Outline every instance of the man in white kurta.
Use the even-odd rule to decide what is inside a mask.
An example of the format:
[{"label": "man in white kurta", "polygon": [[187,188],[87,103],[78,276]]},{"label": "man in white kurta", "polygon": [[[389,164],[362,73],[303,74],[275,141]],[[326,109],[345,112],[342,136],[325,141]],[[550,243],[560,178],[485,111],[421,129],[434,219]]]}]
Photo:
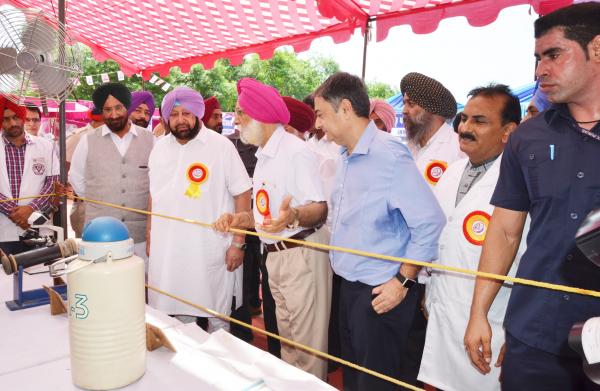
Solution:
[{"label": "man in white kurta", "polygon": [[[149,159],[151,204],[153,212],[209,223],[216,220],[220,214],[246,211],[250,210],[250,179],[234,146],[227,138],[203,126],[201,120],[204,109],[201,94],[181,86],[163,98],[162,113],[168,121],[171,133],[157,141]],[[149,285],[153,286],[223,314],[230,314],[234,293],[237,303],[242,303],[242,264],[245,239],[244,235],[224,235],[205,227],[154,216],[151,221],[150,248]],[[226,324],[201,311],[149,290],[149,305],[169,314],[208,318],[209,331],[219,328],[227,328]]]},{"label": "man in white kurta", "polygon": [[[461,118],[459,130],[462,149],[469,157],[451,164],[433,190],[448,221],[439,239],[439,264],[477,270],[482,247],[493,208],[490,202],[498,178],[502,151],[510,133],[520,121],[520,107],[518,99],[505,86],[497,85],[473,90]],[[418,379],[426,383],[447,391],[482,390],[500,390],[499,365],[492,367],[492,372],[484,376],[473,367],[464,348],[463,338],[468,322],[475,277],[434,269],[428,286],[427,307],[429,314],[425,346]],[[504,342],[503,320],[510,293],[510,285],[505,285],[501,289],[489,312],[489,320],[493,331],[492,350],[496,355],[493,359],[498,361],[498,355]],[[523,240],[520,250],[525,250]]]}]

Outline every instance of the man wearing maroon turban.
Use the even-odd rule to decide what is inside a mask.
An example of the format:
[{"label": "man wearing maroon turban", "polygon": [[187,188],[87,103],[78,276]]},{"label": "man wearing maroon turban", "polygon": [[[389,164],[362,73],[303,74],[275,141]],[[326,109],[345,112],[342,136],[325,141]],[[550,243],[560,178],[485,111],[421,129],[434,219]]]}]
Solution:
[{"label": "man wearing maroon turban", "polygon": [[204,101],[205,105],[205,110],[204,115],[202,118],[202,122],[206,127],[215,131],[218,133],[222,133],[223,128],[222,123],[222,112],[220,103],[216,97],[212,96]]},{"label": "man wearing maroon turban", "polygon": [[[238,83],[238,98],[235,123],[239,127],[242,140],[258,146],[257,156],[258,160],[253,179],[254,208],[252,213],[223,214],[215,223],[215,229],[226,232],[231,227],[250,228],[256,226],[258,232],[294,239],[325,243],[329,240],[328,231],[322,227],[327,215],[327,206],[318,172],[317,157],[303,141],[285,131],[284,126],[290,122],[290,111],[276,89],[250,78],[243,78]],[[332,275],[327,253],[293,243],[260,237],[268,253],[266,263],[269,284],[276,304],[277,324],[280,335],[322,351],[327,350]],[[309,372],[324,380],[327,374],[327,362],[315,356],[282,343],[281,356],[284,361]]]},{"label": "man wearing maroon turban", "polygon": [[289,96],[285,96],[283,99],[290,113],[290,119],[288,124],[284,126],[285,130],[303,140],[305,140],[304,134],[313,128],[315,121],[315,115],[313,109],[303,102]]}]

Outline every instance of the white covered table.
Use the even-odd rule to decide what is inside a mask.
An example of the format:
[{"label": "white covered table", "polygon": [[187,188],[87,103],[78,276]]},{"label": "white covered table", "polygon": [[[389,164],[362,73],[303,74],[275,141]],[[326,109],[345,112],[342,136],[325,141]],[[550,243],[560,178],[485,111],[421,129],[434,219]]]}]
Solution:
[{"label": "white covered table", "polygon": [[[272,355],[242,341],[222,330],[208,334],[194,324],[184,324],[160,312],[147,307],[146,321],[161,328],[176,349],[178,353],[162,348],[147,353],[146,373],[140,380],[124,388],[128,390],[150,391],[155,390],[243,390],[247,391],[270,390],[300,391],[311,390],[334,390],[334,388],[313,376],[287,364]],[[43,389],[57,391],[79,389],[71,383],[69,351],[68,320],[66,315],[51,316],[48,305],[17,311],[9,311],[4,302],[12,299],[12,277],[0,274],[0,390],[37,391]],[[46,275],[24,275],[25,290],[39,288],[42,284],[51,285],[51,279]]]}]

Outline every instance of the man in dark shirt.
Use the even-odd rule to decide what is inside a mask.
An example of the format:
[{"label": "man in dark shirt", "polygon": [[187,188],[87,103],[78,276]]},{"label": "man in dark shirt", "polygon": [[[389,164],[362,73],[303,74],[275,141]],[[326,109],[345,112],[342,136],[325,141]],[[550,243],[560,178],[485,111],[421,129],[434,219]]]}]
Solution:
[{"label": "man in dark shirt", "polygon": [[[478,270],[505,275],[512,264],[528,212],[532,219],[527,241],[528,247],[520,262],[517,277],[596,290],[600,290],[600,270],[585,258],[575,245],[576,232],[587,214],[600,205],[600,43],[600,3],[583,3],[558,10],[535,21],[535,54],[539,61],[536,73],[542,90],[553,104],[545,113],[525,122],[511,135],[503,155],[499,180],[491,202],[495,207],[480,260]],[[505,319],[506,340],[502,374],[503,390],[599,390],[600,386],[593,384],[582,371],[582,362],[567,345],[568,333],[573,324],[600,315],[600,300],[592,297],[514,284]],[[487,313],[501,285],[500,281],[478,278],[473,298],[469,323],[464,340],[466,349],[474,365],[483,373],[490,372],[490,344],[491,334]]]}]

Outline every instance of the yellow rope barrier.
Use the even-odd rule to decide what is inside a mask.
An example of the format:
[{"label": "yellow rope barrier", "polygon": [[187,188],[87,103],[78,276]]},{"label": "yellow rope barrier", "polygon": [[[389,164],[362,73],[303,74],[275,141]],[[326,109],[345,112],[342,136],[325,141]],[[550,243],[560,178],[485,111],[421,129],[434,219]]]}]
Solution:
[{"label": "yellow rope barrier", "polygon": [[59,194],[52,193],[50,194],[44,194],[40,195],[30,196],[15,198],[6,199],[0,200],[0,203],[5,203],[9,202],[18,201],[22,200],[39,198],[48,197],[58,196]]},{"label": "yellow rope barrier", "polygon": [[[329,251],[339,251],[361,256],[401,263],[405,263],[458,273],[482,277],[548,289],[596,297],[600,297],[600,292],[562,285],[506,276],[450,266],[430,263],[347,248],[287,238],[274,235],[232,228],[230,232],[268,238],[279,241],[284,241]],[[148,289],[193,307],[224,320],[240,325],[325,359],[331,360],[336,362],[414,391],[426,391],[422,389],[380,373],[328,354],[246,323],[199,305],[149,285],[146,285]],[[188,223],[212,229],[212,224],[202,222],[191,219],[182,218],[114,204],[77,196],[67,196],[70,198],[127,211]],[[41,195],[0,200],[0,202],[6,202],[43,197],[56,196],[60,194],[45,194]]]},{"label": "yellow rope barrier", "polygon": [[[207,313],[231,323],[234,323],[270,337],[324,359],[330,360],[389,382],[413,391],[425,391],[425,390],[386,375],[358,365],[348,361],[318,350],[297,342],[267,331],[252,325],[230,317],[167,292],[146,284],[145,286],[149,289]],[[202,223],[194,220],[179,218],[171,216],[159,214],[133,208],[124,207],[110,203],[88,199],[76,196],[69,196],[69,198],[77,199],[102,205],[139,213],[149,215],[166,218],[211,228],[211,224]],[[25,199],[54,196],[59,194],[46,194],[44,195],[23,197],[4,200],[0,201],[1,202],[17,201]]]},{"label": "yellow rope barrier", "polygon": [[425,391],[425,390],[380,373],[358,365],[332,355],[328,354],[286,338],[238,320],[222,314],[169,293],[152,286],[146,285],[147,288],[158,293],[171,298],[185,304],[222,319],[242,326],[270,337],[277,339],[282,342],[292,346],[298,348],[325,359],[327,359],[363,372],[368,374],[414,391]]},{"label": "yellow rope barrier", "polygon": [[[287,238],[274,235],[233,228],[229,232],[256,236],[303,245],[309,247],[330,251],[339,251],[365,257],[380,259],[400,263],[404,263],[452,272],[493,279],[553,290],[596,297],[600,297],[600,292],[596,291],[563,285],[537,281],[523,278],[513,277],[478,271],[457,267],[419,261],[398,257],[380,254],[359,250],[306,241]],[[68,198],[75,198],[83,201],[97,204],[142,214],[155,216],[163,218],[201,226],[207,228],[212,228],[212,224],[202,222],[191,219],[187,219],[133,208],[126,207],[106,202],[88,199],[83,197],[74,196]]]}]

